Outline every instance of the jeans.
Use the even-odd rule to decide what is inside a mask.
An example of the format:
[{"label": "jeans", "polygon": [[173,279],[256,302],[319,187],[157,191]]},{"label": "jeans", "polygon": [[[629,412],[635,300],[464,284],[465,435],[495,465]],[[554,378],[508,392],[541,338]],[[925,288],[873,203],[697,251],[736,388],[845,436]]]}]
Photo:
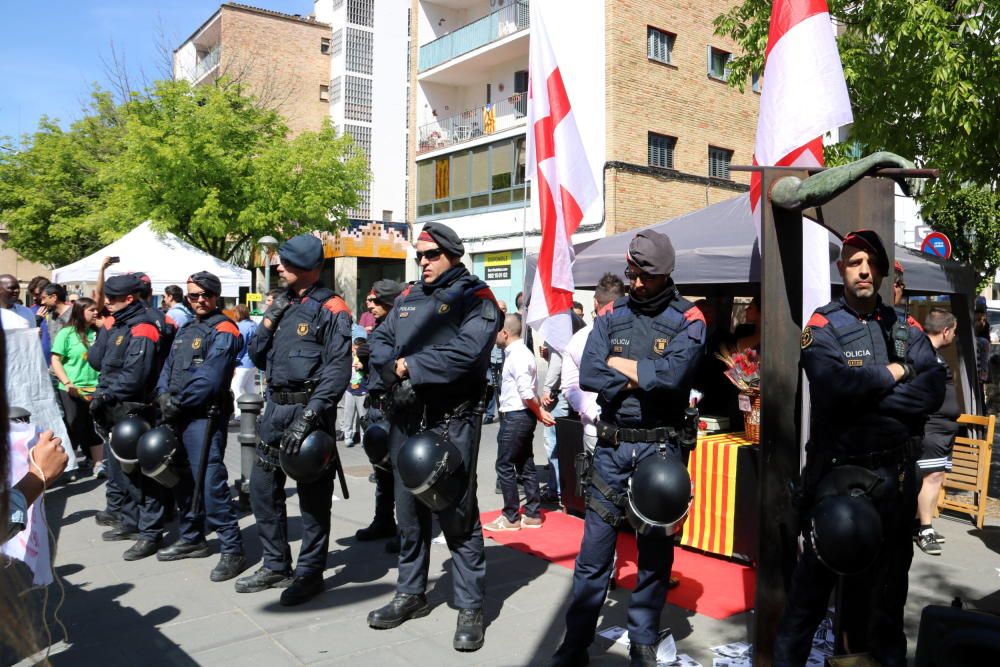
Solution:
[{"label": "jeans", "polygon": [[502,413],[498,437],[498,449],[496,467],[497,476],[504,501],[503,514],[511,523],[519,521],[519,497],[517,485],[518,475],[522,476],[525,495],[525,515],[534,518],[539,517],[540,496],[536,469],[533,457],[533,437],[537,419],[534,414],[526,409]]},{"label": "jeans", "polygon": [[355,395],[349,391],[344,394],[343,401],[343,411],[342,418],[339,430],[343,432],[345,440],[349,443],[356,440],[362,428],[362,418],[365,413],[364,402],[365,404],[366,394]]},{"label": "jeans", "polygon": [[[544,437],[549,470],[548,495],[559,495],[561,491],[560,485],[556,425],[544,428]],[[559,398],[550,413],[553,418],[565,417],[568,413],[568,403],[564,395],[560,394]]]}]

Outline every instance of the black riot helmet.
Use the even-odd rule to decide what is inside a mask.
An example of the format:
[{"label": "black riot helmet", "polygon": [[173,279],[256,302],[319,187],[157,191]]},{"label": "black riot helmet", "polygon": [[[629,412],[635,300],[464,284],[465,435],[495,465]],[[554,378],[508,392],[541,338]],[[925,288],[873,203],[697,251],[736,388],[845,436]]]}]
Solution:
[{"label": "black riot helmet", "polygon": [[454,506],[462,497],[466,489],[462,454],[452,442],[431,431],[424,431],[411,437],[404,442],[397,455],[396,464],[399,476],[405,487],[419,500],[436,513]]},{"label": "black riot helmet", "polygon": [[115,458],[121,463],[122,470],[128,473],[136,468],[138,443],[143,434],[150,430],[151,426],[146,420],[138,416],[129,415],[117,422],[111,430],[109,441],[109,445]]},{"label": "black riot helmet", "polygon": [[176,466],[180,444],[173,430],[166,425],[148,430],[138,441],[137,456],[142,473],[168,488],[173,488],[178,483],[180,478]]},{"label": "black riot helmet", "polygon": [[863,495],[831,495],[820,500],[812,510],[809,539],[820,561],[837,574],[846,575],[856,574],[865,570],[875,561],[882,544],[882,526],[880,517],[870,499]]},{"label": "black riot helmet", "polygon": [[630,522],[638,533],[643,535],[652,534],[659,531],[669,536],[675,533],[682,524],[688,513],[692,498],[692,487],[689,473],[679,461],[657,454],[643,459],[637,466],[629,481],[626,514]]},{"label": "black riot helmet", "polygon": [[332,460],[336,450],[334,439],[328,434],[319,430],[309,433],[303,441],[299,451],[295,454],[289,454],[284,451],[280,452],[279,460],[282,470],[290,477],[298,482],[313,482],[320,478]]},{"label": "black riot helmet", "polygon": [[374,467],[387,471],[391,471],[389,448],[389,436],[387,424],[384,422],[374,422],[365,431],[363,437],[363,448],[370,461]]}]

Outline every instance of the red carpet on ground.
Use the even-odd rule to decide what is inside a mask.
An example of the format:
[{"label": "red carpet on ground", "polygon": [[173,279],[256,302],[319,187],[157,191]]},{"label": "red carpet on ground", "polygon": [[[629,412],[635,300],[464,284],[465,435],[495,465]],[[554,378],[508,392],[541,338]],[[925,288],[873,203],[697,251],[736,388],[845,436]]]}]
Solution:
[{"label": "red carpet on ground", "polygon": [[[679,586],[667,594],[668,603],[717,619],[721,619],[752,609],[755,592],[755,574],[752,568],[722,559],[699,554],[677,547],[674,551],[675,556],[672,574],[680,580]],[[544,559],[566,568],[573,569],[583,534],[584,521],[561,512],[543,510],[545,523],[542,528],[496,533],[484,532],[485,536],[501,544]],[[637,567],[637,549],[634,535],[624,531],[619,534],[617,548],[616,580],[619,586],[630,589],[635,586]],[[481,519],[484,524],[498,517],[499,511],[482,513]]]}]

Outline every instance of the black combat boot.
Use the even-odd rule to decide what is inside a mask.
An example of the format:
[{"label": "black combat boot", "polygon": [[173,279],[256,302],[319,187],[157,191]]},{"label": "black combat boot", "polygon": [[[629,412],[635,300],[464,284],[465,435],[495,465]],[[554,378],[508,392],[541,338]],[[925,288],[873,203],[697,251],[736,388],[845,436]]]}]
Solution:
[{"label": "black combat boot", "polygon": [[124,560],[129,561],[134,561],[146,558],[156,553],[160,545],[160,540],[138,539],[123,555]]},{"label": "black combat boot", "polygon": [[656,667],[657,663],[656,655],[657,651],[655,645],[647,645],[632,643],[629,650],[630,660],[630,667]]},{"label": "black combat boot", "polygon": [[586,647],[581,647],[571,648],[563,643],[547,664],[547,667],[583,667],[589,664],[589,656]]},{"label": "black combat boot", "polygon": [[360,529],[356,532],[355,536],[358,541],[370,541],[395,536],[397,529],[396,524],[392,521],[387,521],[376,518],[372,522],[368,527]]},{"label": "black combat boot", "polygon": [[480,650],[484,643],[484,629],[482,609],[460,609],[453,641],[454,650],[468,652]]},{"label": "black combat boot", "polygon": [[370,613],[367,619],[369,626],[376,629],[389,629],[397,627],[409,619],[423,617],[429,614],[431,609],[424,595],[415,595],[396,593],[390,603]]},{"label": "black combat boot", "polygon": [[179,540],[171,545],[162,549],[157,552],[157,560],[162,561],[172,561],[190,558],[204,558],[209,556],[211,551],[207,542],[192,543]]},{"label": "black combat boot", "polygon": [[324,581],[322,571],[303,576],[296,576],[290,587],[283,591],[279,601],[282,606],[295,606],[304,603],[323,592],[324,588]]},{"label": "black combat boot", "polygon": [[261,567],[257,571],[250,575],[239,579],[235,582],[235,590],[239,593],[249,593],[258,592],[272,588],[286,588],[290,586],[293,580],[291,572],[276,572],[265,567]]},{"label": "black combat boot", "polygon": [[215,568],[210,572],[210,580],[214,582],[220,582],[229,580],[236,577],[248,566],[243,554],[238,553],[223,553]]},{"label": "black combat boot", "polygon": [[127,527],[121,524],[118,524],[110,530],[103,533],[101,537],[105,541],[130,541],[138,538],[138,529]]},{"label": "black combat boot", "polygon": [[117,527],[121,522],[121,518],[117,513],[101,510],[95,516],[95,521],[98,525],[112,527]]}]

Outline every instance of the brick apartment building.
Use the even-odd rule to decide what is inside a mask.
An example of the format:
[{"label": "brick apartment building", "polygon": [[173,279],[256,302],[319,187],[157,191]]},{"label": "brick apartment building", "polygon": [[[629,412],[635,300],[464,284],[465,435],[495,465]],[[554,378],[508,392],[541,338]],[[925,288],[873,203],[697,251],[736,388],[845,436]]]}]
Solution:
[{"label": "brick apartment building", "polygon": [[749,174],[730,172],[728,165],[751,162],[759,100],[755,80],[742,93],[728,86],[726,64],[736,45],[713,34],[712,20],[738,0],[675,3],[664,0],[547,1],[532,9],[526,0],[413,0],[411,15],[411,173],[409,188],[410,216],[418,224],[437,219],[453,225],[466,241],[469,263],[478,275],[493,274],[491,285],[500,298],[511,300],[520,289],[524,254],[538,248],[538,229],[530,229],[530,185],[524,181],[529,44],[533,33],[530,11],[542,9],[596,182],[604,202],[590,211],[574,240],[581,241],[655,223],[734,196],[748,189]]},{"label": "brick apartment building", "polygon": [[276,109],[284,118],[293,134],[308,130],[319,130],[330,113],[329,102],[331,26],[310,17],[291,15],[234,3],[225,3],[188,38],[174,53],[174,78],[187,80],[196,85],[211,83],[224,76],[238,81],[266,104]]}]

